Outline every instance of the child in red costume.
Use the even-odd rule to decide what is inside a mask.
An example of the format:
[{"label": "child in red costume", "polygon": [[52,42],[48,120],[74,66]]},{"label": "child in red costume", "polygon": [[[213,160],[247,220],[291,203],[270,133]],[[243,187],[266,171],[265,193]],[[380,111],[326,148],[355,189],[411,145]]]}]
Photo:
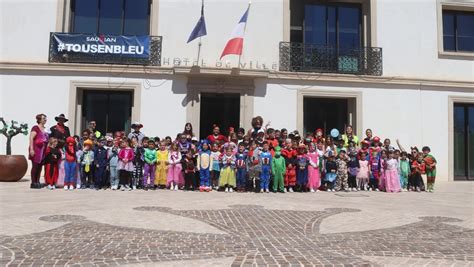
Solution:
[{"label": "child in red costume", "polygon": [[291,140],[287,139],[285,143],[285,147],[282,151],[281,153],[284,158],[285,158],[286,164],[286,169],[284,182],[285,186],[285,193],[288,189],[289,192],[293,192],[293,188],[296,184],[296,159],[297,153],[296,149],[293,149]]},{"label": "child in red costume", "polygon": [[58,143],[58,139],[52,136],[49,140],[48,145],[45,151],[45,156],[44,160],[45,166],[45,179],[48,189],[55,189],[55,185],[58,178],[59,161],[61,157],[61,153],[57,147]]},{"label": "child in red costume", "polygon": [[66,152],[65,165],[64,163],[65,171],[64,188],[65,190],[70,189],[68,190],[73,190],[75,185],[77,171],[76,170],[77,163],[76,146],[76,142],[74,138],[70,136],[66,138],[66,144],[65,148]]}]

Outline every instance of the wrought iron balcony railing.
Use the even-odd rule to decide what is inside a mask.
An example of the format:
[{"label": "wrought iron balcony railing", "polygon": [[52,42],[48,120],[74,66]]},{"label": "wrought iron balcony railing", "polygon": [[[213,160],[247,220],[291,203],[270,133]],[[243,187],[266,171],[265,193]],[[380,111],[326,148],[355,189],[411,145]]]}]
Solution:
[{"label": "wrought iron balcony railing", "polygon": [[162,42],[162,36],[150,36],[149,57],[145,58],[131,57],[123,56],[119,54],[100,54],[92,55],[94,54],[76,53],[58,53],[55,51],[54,40],[54,33],[50,33],[49,54],[49,62],[66,63],[82,63],[105,64],[139,65],[161,66]]},{"label": "wrought iron balcony railing", "polygon": [[289,42],[280,42],[279,53],[279,67],[280,71],[321,72],[366,75],[381,76],[383,72],[382,59],[382,48],[372,47],[350,48],[342,48],[334,46],[329,46]]}]

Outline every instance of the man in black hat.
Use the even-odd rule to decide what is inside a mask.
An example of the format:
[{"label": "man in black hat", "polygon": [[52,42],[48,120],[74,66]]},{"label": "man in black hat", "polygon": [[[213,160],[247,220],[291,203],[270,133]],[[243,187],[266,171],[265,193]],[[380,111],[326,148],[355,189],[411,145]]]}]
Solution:
[{"label": "man in black hat", "polygon": [[54,117],[57,122],[57,124],[56,125],[50,128],[51,133],[50,137],[54,137],[58,139],[58,147],[61,148],[65,143],[66,138],[70,136],[70,131],[68,127],[63,124],[68,121],[64,114],[59,114],[61,115]]}]

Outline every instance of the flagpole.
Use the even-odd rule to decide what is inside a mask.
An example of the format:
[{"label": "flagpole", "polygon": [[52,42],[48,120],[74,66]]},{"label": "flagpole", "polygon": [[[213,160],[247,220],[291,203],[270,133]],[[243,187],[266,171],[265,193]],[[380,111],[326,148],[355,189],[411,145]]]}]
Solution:
[{"label": "flagpole", "polygon": [[[198,48],[197,60],[197,64],[199,67],[200,54],[202,43],[202,39],[200,35],[199,39]],[[201,14],[201,18],[203,16],[204,0],[202,0]]]},{"label": "flagpole", "polygon": [[[248,17],[250,12],[251,1],[249,1],[248,8],[247,19],[248,21]],[[243,52],[242,50],[242,52],[239,56],[238,63],[238,67],[240,70],[241,56]],[[244,34],[245,34],[247,23],[245,23],[244,28]],[[243,50],[243,47],[242,48]]]}]

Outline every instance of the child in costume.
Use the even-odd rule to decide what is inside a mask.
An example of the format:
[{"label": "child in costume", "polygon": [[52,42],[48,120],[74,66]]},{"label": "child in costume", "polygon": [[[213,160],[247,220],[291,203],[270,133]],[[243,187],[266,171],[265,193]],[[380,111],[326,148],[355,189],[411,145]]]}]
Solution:
[{"label": "child in costume", "polygon": [[167,141],[161,141],[160,144],[160,148],[156,153],[156,162],[157,164],[155,176],[155,185],[162,189],[166,187],[167,183],[167,178],[169,161],[168,160],[169,156],[169,152],[167,148]]},{"label": "child in costume", "polygon": [[296,163],[297,169],[296,167],[297,183],[298,191],[303,192],[305,192],[307,188],[308,180],[308,166],[310,162],[306,149],[306,145],[302,144],[300,144],[298,148],[298,153],[296,159]]},{"label": "child in costume", "polygon": [[157,152],[156,154],[155,144],[154,140],[150,140],[149,139],[147,148],[144,149],[144,167],[143,188],[146,190],[150,189],[154,189],[155,181],[156,162],[156,158]]},{"label": "child in costume", "polygon": [[418,153],[418,155],[412,159],[411,166],[411,176],[410,174],[409,181],[410,191],[414,191],[421,192],[422,184],[423,186],[423,181],[421,175],[423,172],[425,168],[425,166],[423,162],[423,158],[422,154]]},{"label": "child in costume", "polygon": [[130,185],[130,180],[133,170],[134,172],[133,160],[135,157],[133,148],[131,148],[128,140],[124,139],[121,143],[121,148],[118,155],[119,159],[117,169],[119,172],[119,177],[120,181],[119,182],[121,191],[127,190],[131,190]]},{"label": "child in costume", "polygon": [[247,153],[245,149],[244,143],[240,143],[238,146],[238,150],[236,154],[235,153],[236,161],[236,173],[237,187],[237,191],[241,192],[245,191],[246,184],[247,164]]},{"label": "child in costume", "polygon": [[365,152],[361,150],[359,153],[359,170],[356,176],[357,180],[357,188],[360,190],[368,190],[368,185],[370,174],[369,162],[368,161]]},{"label": "child in costume", "polygon": [[403,151],[402,153],[401,151],[401,156],[399,161],[400,169],[400,176],[401,186],[404,191],[407,191],[408,181],[408,177],[410,173],[410,163],[407,157],[407,152]]},{"label": "child in costume", "polygon": [[45,156],[43,160],[45,167],[45,181],[47,185],[48,189],[52,190],[56,188],[55,185],[58,178],[59,170],[59,162],[61,158],[61,153],[59,148],[57,147],[58,143],[58,139],[54,137],[50,137],[49,139],[47,148],[45,150]]},{"label": "child in costume", "polygon": [[88,139],[84,141],[82,154],[80,158],[81,174],[81,188],[84,189],[88,187],[92,189],[94,188],[94,184],[93,177],[92,168],[94,161],[94,153],[92,149],[93,143],[90,139]]},{"label": "child in costume", "polygon": [[247,191],[253,191],[255,192],[259,186],[260,182],[261,165],[260,164],[259,158],[260,150],[257,146],[256,142],[254,141],[253,140],[250,144],[247,160],[248,170]]},{"label": "child in costume", "polygon": [[107,181],[106,180],[106,172],[108,164],[108,152],[106,148],[103,146],[107,143],[104,137],[102,137],[94,151],[94,161],[95,169],[94,173],[95,177],[95,189],[98,190],[104,187]]},{"label": "child in costume", "polygon": [[200,149],[198,153],[197,162],[197,168],[199,171],[200,184],[199,189],[202,193],[204,191],[208,192],[211,191],[210,181],[211,177],[210,171],[213,164],[213,159],[211,155],[211,152],[209,148],[209,144],[208,140],[202,140],[201,143]]},{"label": "child in costume", "polygon": [[211,183],[212,187],[216,190],[218,189],[218,184],[220,173],[221,152],[219,150],[219,144],[217,143],[212,143],[212,147],[211,158],[212,164],[210,165],[211,177]]},{"label": "child in costume", "polygon": [[293,192],[293,188],[296,184],[296,158],[297,152],[293,147],[293,145],[291,139],[287,139],[285,142],[285,148],[281,151],[282,155],[285,159],[286,164],[285,181],[285,187],[289,192]]},{"label": "child in costume", "polygon": [[380,167],[379,181],[379,185],[378,189],[382,191],[385,191],[386,188],[385,177],[386,162],[388,158],[387,150],[383,150],[380,152],[379,169]]},{"label": "child in costume", "polygon": [[398,171],[398,162],[394,157],[394,151],[389,149],[388,154],[388,158],[385,162],[384,170],[385,176],[384,174],[385,182],[385,188],[386,192],[399,192],[401,191],[399,174]]},{"label": "child in costume", "polygon": [[108,159],[109,165],[110,181],[111,189],[113,190],[118,190],[119,180],[117,166],[118,166],[119,158],[118,156],[119,152],[118,142],[115,141],[112,147],[108,149]]},{"label": "child in costume", "polygon": [[259,156],[259,161],[261,166],[260,183],[260,191],[262,194],[265,190],[265,192],[269,193],[269,187],[271,171],[272,156],[269,150],[269,143],[265,141],[264,140],[262,151]]},{"label": "child in costume", "polygon": [[326,172],[325,179],[326,187],[326,191],[330,192],[331,191],[335,191],[334,187],[337,176],[337,164],[334,157],[333,151],[332,150],[327,153],[327,158],[325,166]]},{"label": "child in costume", "polygon": [[275,149],[275,155],[273,159],[272,160],[272,172],[274,176],[273,185],[273,190],[274,192],[278,192],[285,193],[284,181],[284,177],[286,170],[286,164],[285,160],[283,156],[281,156],[281,149],[278,145]]},{"label": "child in costume", "polygon": [[423,156],[423,160],[425,164],[427,179],[427,192],[431,192],[431,194],[434,190],[434,186],[436,175],[436,166],[437,162],[435,158],[431,153],[430,147],[426,146],[422,148]]},{"label": "child in costume", "polygon": [[320,178],[320,171],[319,167],[320,165],[319,158],[319,154],[316,148],[316,147],[315,143],[311,142],[310,144],[309,142],[309,150],[308,155],[310,162],[309,160],[308,173],[308,183],[307,187],[309,188],[310,192],[316,192],[320,186],[321,185]]},{"label": "child in costume", "polygon": [[369,151],[370,155],[369,159],[370,173],[369,190],[379,191],[380,168],[380,153],[379,153],[381,150],[379,146],[378,137],[374,137],[374,142],[375,146],[370,148]]},{"label": "child in costume", "polygon": [[177,186],[180,182],[180,178],[182,169],[182,166],[181,161],[182,157],[177,143],[172,143],[171,145],[169,154],[168,159],[169,164],[168,169],[167,186],[169,186],[169,189],[177,191],[179,187]]},{"label": "child in costume", "polygon": [[145,145],[145,143],[147,147],[149,139],[145,137],[142,140],[143,143],[139,143],[137,138],[135,136],[131,138],[131,139],[134,155],[134,157],[132,161],[134,169],[133,168],[132,175],[132,180],[131,182],[133,190],[136,190],[140,183],[143,179],[143,169],[144,163],[143,156],[145,151],[143,146],[141,145]]},{"label": "child in costume", "polygon": [[194,158],[193,156],[192,149],[191,149],[187,151],[187,152],[184,159],[182,160],[182,164],[184,171],[184,175],[185,183],[184,190],[190,190],[194,191],[196,186],[196,179],[195,175],[196,171],[196,166],[194,162]]},{"label": "child in costume", "polygon": [[233,192],[233,188],[236,186],[235,167],[235,163],[236,159],[234,155],[233,156],[233,151],[232,147],[229,146],[224,148],[225,154],[222,158],[221,162],[222,166],[220,176],[219,183],[219,187],[225,188],[225,192]]},{"label": "child in costume", "polygon": [[56,182],[56,188],[59,188],[64,186],[65,170],[64,164],[65,162],[65,150],[64,145],[63,147],[59,149],[59,151],[61,155],[58,165],[58,178]]},{"label": "child in costume", "polygon": [[346,191],[348,191],[348,163],[349,159],[347,155],[345,150],[341,150],[338,155],[338,159],[336,160],[337,168],[336,189],[336,191],[340,191],[344,189]]},{"label": "child in costume", "polygon": [[360,169],[359,161],[357,157],[357,153],[355,151],[351,151],[349,154],[350,160],[349,158],[348,167],[348,184],[349,190],[354,191],[358,191],[357,180],[356,178]]},{"label": "child in costume", "polygon": [[75,185],[77,172],[76,169],[77,162],[76,147],[76,140],[72,137],[71,136],[66,138],[65,153],[65,160],[64,165],[65,169],[64,190],[68,190],[66,189],[73,190]]}]

